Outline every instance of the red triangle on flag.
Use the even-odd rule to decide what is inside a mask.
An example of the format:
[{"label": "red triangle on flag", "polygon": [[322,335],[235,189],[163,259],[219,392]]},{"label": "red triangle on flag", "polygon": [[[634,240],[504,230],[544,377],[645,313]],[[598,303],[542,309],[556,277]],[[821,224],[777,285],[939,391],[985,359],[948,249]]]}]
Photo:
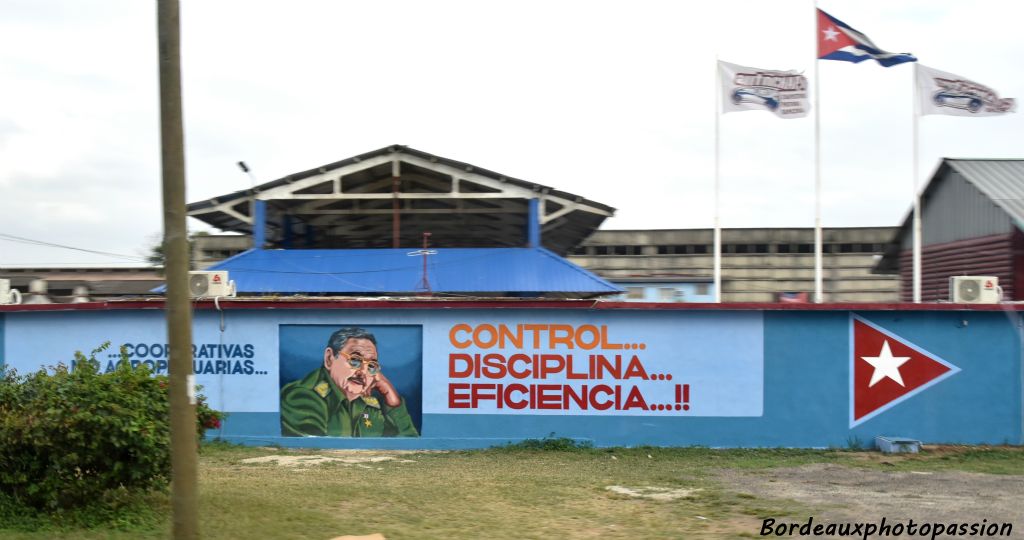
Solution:
[{"label": "red triangle on flag", "polygon": [[851,391],[850,428],[877,415],[961,370],[957,367],[931,353],[892,333],[859,317],[851,315]]},{"label": "red triangle on flag", "polygon": [[818,59],[846,46],[856,45],[857,43],[846,34],[840,26],[835,24],[821,9],[817,10],[818,28]]}]

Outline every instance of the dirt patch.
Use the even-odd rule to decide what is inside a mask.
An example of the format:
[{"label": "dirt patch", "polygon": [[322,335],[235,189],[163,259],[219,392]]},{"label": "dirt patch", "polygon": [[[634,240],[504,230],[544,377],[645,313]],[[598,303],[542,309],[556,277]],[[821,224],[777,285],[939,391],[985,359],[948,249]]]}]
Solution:
[{"label": "dirt patch", "polygon": [[384,462],[415,463],[415,460],[402,459],[397,456],[368,454],[344,455],[294,454],[274,455],[243,459],[240,463],[247,464],[262,464],[271,463],[279,466],[300,468],[330,463],[367,468],[374,468],[369,465]]},{"label": "dirt patch", "polygon": [[[983,520],[1013,523],[1015,529],[1024,528],[1024,478],[1017,476],[970,473],[956,471],[916,472],[875,470],[831,464],[814,464],[797,467],[755,470],[729,469],[715,471],[715,477],[725,489],[771,499],[788,499],[820,510],[814,518],[832,522],[851,521],[908,520],[950,523],[975,523]],[[792,516],[788,521],[801,522],[809,516]]]},{"label": "dirt patch", "polygon": [[613,485],[614,486],[607,486],[606,490],[631,497],[666,501],[689,497],[702,490],[699,488],[692,489],[686,488],[670,488],[651,486],[647,486],[631,488]]}]

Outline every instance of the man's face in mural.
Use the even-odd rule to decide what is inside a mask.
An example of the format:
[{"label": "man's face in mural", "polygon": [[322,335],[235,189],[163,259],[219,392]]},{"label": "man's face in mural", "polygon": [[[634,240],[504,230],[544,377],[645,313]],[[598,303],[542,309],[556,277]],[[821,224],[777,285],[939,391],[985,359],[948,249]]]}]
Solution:
[{"label": "man's face in mural", "polygon": [[376,346],[370,340],[361,338],[349,338],[336,354],[329,347],[325,351],[324,367],[328,370],[333,381],[346,395],[351,400],[362,395],[367,395],[374,386],[380,373]]}]

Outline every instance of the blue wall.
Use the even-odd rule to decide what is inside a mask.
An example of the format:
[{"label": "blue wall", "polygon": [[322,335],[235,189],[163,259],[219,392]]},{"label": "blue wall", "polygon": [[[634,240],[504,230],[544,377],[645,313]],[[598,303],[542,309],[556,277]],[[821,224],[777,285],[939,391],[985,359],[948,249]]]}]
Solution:
[{"label": "blue wall", "polygon": [[[1022,444],[1022,375],[1021,318],[1016,312],[978,311],[732,311],[693,309],[634,310],[630,309],[228,309],[222,333],[216,311],[199,310],[194,321],[200,373],[197,378],[213,404],[231,413],[219,436],[245,443],[348,448],[459,448],[480,447],[551,435],[589,440],[600,446],[633,445],[700,445],[716,447],[845,447],[852,444],[869,444],[877,434],[910,437],[929,443]],[[644,344],[624,353],[637,355],[648,372],[676,374],[675,381],[612,381],[607,384],[638,385],[653,404],[665,401],[677,381],[690,383],[694,396],[690,411],[611,410],[607,411],[501,411],[449,409],[446,399],[449,377],[450,353],[478,351],[454,348],[449,338],[455,325],[513,325],[517,323],[607,326],[610,342]],[[422,389],[412,376],[395,384],[414,404],[420,438],[280,437],[278,395],[283,373],[294,370],[288,357],[305,355],[301,338],[281,338],[283,325],[331,326],[414,327],[422,331]],[[162,313],[155,310],[8,312],[0,315],[0,361],[24,371],[71,358],[74,350],[89,350],[103,341],[134,344],[142,360],[159,361],[150,345],[166,343]],[[851,428],[852,322],[854,315],[957,367],[959,371]],[[310,365],[322,364],[323,338],[319,334],[308,344]],[[542,349],[538,352],[572,353],[577,360],[593,351]],[[519,349],[507,347],[479,351],[510,354]],[[381,347],[381,365],[388,371],[388,356]]]}]

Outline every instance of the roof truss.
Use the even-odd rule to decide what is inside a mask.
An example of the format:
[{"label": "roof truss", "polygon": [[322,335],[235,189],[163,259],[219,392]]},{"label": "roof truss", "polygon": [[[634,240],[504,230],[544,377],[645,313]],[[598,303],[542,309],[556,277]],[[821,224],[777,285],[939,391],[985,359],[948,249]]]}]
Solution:
[{"label": "roof truss", "polygon": [[604,219],[613,215],[613,209],[548,187],[505,177],[473,166],[393,146],[389,151],[380,151],[284,178],[241,192],[190,205],[189,215],[229,231],[252,232],[255,201],[265,201],[267,206],[267,239],[275,242],[296,234],[291,225],[301,223],[316,231],[316,238],[326,244],[346,244],[345,237],[357,244],[372,244],[390,236],[392,224],[399,221],[403,238],[426,230],[453,238],[463,237],[465,242],[484,245],[488,239],[498,245],[515,245],[524,241],[530,199],[538,199],[538,218],[544,234],[554,233],[543,241],[564,251],[581,240]]}]

